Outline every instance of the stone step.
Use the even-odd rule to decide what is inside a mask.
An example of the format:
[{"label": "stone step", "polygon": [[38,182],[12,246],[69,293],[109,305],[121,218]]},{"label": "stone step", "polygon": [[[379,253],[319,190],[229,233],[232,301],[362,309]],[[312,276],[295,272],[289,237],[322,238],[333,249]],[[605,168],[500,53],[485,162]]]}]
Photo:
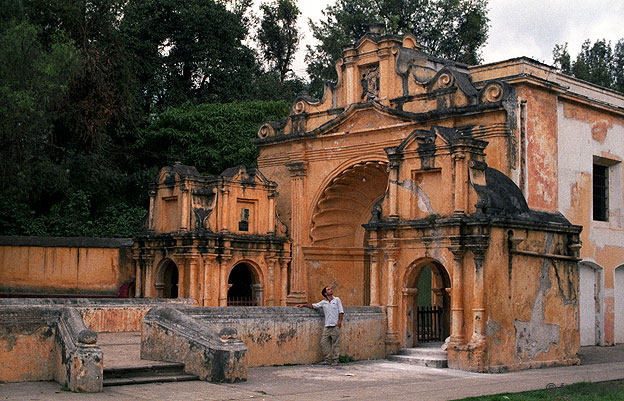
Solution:
[{"label": "stone step", "polygon": [[156,365],[116,367],[112,368],[105,368],[103,372],[103,385],[108,386],[162,382],[198,380],[197,376],[184,373],[184,364],[178,363],[161,363]]},{"label": "stone step", "polygon": [[448,361],[446,357],[442,358],[436,357],[425,357],[410,355],[391,355],[386,358],[391,361],[414,365],[421,366],[436,368],[448,368]]},{"label": "stone step", "polygon": [[443,368],[448,367],[448,361],[447,352],[441,349],[442,343],[426,343],[413,348],[404,348],[400,349],[397,355],[390,355],[387,359],[392,361],[428,367]]},{"label": "stone step", "polygon": [[198,376],[186,374],[181,375],[163,376],[128,377],[112,378],[104,379],[103,386],[107,387],[111,386],[132,385],[139,384],[156,383],[173,382],[186,381],[190,381],[199,380]]},{"label": "stone step", "polygon": [[399,355],[407,355],[427,357],[434,357],[447,358],[447,352],[441,349],[437,348],[404,348],[399,350]]}]

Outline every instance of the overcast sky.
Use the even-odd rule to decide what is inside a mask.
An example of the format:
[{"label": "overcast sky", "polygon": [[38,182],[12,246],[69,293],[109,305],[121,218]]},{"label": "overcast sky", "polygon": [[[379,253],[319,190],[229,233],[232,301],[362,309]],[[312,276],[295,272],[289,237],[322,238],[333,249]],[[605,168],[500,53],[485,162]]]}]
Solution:
[{"label": "overcast sky", "polygon": [[[484,63],[494,62],[521,56],[526,56],[552,65],[552,50],[555,44],[568,43],[569,54],[574,58],[579,51],[584,40],[589,39],[593,42],[598,39],[608,39],[614,44],[618,39],[624,38],[624,0],[489,0],[489,13],[490,23],[489,38],[482,52]],[[314,42],[307,23],[309,18],[318,21],[322,16],[321,11],[335,0],[299,0],[298,5],[302,13],[299,24],[304,36],[293,67],[297,75],[304,76],[306,67],[304,60],[306,45]]]}]

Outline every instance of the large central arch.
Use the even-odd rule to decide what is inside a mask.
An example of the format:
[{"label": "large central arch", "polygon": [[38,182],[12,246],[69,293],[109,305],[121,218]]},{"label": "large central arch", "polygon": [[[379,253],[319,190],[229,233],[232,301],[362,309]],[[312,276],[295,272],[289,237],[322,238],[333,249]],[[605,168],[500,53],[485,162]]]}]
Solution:
[{"label": "large central arch", "polygon": [[344,247],[363,247],[365,231],[361,226],[370,219],[370,214],[374,203],[381,198],[386,191],[388,183],[388,176],[386,170],[386,163],[377,161],[359,162],[344,170],[329,182],[315,207],[313,214],[310,234],[313,246]]}]

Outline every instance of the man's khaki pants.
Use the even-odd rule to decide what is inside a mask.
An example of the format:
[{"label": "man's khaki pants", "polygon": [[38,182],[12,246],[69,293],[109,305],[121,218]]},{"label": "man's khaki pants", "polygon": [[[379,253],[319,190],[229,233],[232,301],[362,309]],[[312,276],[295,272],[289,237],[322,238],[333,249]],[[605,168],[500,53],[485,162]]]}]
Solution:
[{"label": "man's khaki pants", "polygon": [[333,362],[337,363],[339,357],[340,349],[341,329],[335,325],[331,327],[324,327],[321,339],[321,345],[324,358],[326,362]]}]

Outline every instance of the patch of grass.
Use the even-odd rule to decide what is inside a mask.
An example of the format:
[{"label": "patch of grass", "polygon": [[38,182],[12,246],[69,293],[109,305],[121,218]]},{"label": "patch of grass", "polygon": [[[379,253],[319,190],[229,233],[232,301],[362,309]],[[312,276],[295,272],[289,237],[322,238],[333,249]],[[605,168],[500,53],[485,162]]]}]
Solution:
[{"label": "patch of grass", "polygon": [[70,389],[67,382],[64,382],[61,386],[61,390],[64,391],[65,391],[69,392],[70,390]]},{"label": "patch of grass", "polygon": [[352,356],[346,355],[339,355],[339,360],[338,358],[339,363],[349,363],[354,361],[354,359]]},{"label": "patch of grass", "polygon": [[546,389],[517,393],[506,393],[488,396],[465,398],[457,401],[534,401],[541,400],[568,401],[617,401],[624,400],[624,380],[602,382],[596,383],[581,382],[573,385],[561,386],[552,383]]}]

